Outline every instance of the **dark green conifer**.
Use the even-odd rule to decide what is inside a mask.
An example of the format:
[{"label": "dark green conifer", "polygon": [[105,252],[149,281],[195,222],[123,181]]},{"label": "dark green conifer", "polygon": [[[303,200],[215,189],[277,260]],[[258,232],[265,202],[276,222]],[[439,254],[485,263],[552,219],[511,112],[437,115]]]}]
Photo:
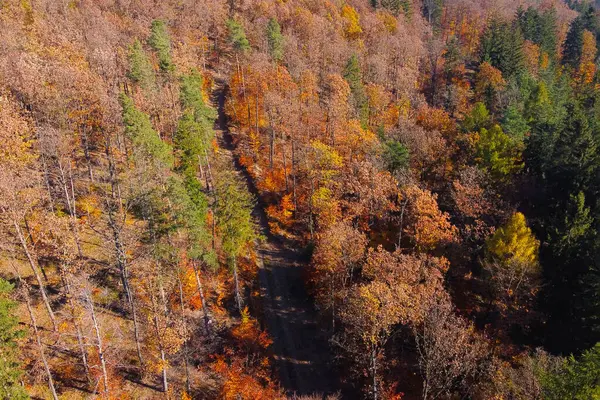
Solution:
[{"label": "dark green conifer", "polygon": [[352,96],[352,101],[356,114],[363,125],[366,125],[368,118],[368,101],[365,89],[362,80],[362,74],[359,63],[358,57],[354,53],[347,62],[344,72],[344,77],[350,87]]},{"label": "dark green conifer", "polygon": [[153,20],[151,27],[151,34],[148,43],[157,54],[158,56],[160,70],[166,73],[174,71],[174,66],[171,55],[171,40],[165,22],[161,20]]},{"label": "dark green conifer", "polygon": [[277,20],[272,18],[268,21],[266,32],[268,43],[269,49],[269,53],[274,62],[279,62],[283,59],[284,51],[284,38],[281,32],[281,28]]},{"label": "dark green conifer", "polygon": [[142,88],[146,90],[154,88],[155,84],[155,74],[152,65],[145,52],[139,40],[136,39],[133,44],[129,48],[128,59],[129,63],[128,76],[131,80]]}]

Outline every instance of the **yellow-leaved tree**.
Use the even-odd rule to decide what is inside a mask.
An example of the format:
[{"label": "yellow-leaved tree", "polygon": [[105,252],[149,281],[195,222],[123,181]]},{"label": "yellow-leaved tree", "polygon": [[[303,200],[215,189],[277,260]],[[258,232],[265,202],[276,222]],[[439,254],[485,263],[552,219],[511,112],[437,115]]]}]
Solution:
[{"label": "yellow-leaved tree", "polygon": [[540,242],[535,237],[532,231],[527,225],[525,216],[519,212],[515,212],[506,224],[498,229],[486,242],[486,252],[484,264],[484,268],[490,275],[489,280],[494,303],[504,317],[502,323],[517,324],[525,329],[531,316],[531,306],[538,290],[541,270],[538,258]]},{"label": "yellow-leaved tree", "polygon": [[344,19],[344,32],[346,36],[350,39],[355,39],[359,38],[363,31],[360,25],[359,16],[358,12],[350,5],[347,4],[342,7],[341,15]]},{"label": "yellow-leaved tree", "polygon": [[504,264],[517,264],[538,265],[539,242],[532,233],[531,229],[527,226],[525,217],[522,213],[518,212],[512,215],[507,224],[497,230],[490,238],[487,242],[486,250],[488,257],[493,258]]}]

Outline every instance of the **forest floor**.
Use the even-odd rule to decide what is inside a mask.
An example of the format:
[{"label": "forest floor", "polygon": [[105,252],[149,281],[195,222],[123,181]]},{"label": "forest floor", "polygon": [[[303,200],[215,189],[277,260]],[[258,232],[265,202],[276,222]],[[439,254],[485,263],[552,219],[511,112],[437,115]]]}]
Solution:
[{"label": "forest floor", "polygon": [[213,94],[213,101],[218,113],[215,130],[221,156],[230,158],[237,172],[244,178],[249,190],[257,200],[253,212],[260,234],[264,239],[257,244],[259,263],[259,284],[264,318],[263,323],[273,341],[271,349],[274,364],[278,372],[282,388],[290,395],[324,395],[337,393],[341,386],[334,370],[333,359],[326,338],[317,326],[317,314],[305,288],[303,276],[308,261],[306,256],[294,246],[290,246],[285,239],[271,233],[265,211],[258,192],[251,177],[235,156],[234,150],[233,137],[224,108],[228,89],[224,79],[216,79]]}]

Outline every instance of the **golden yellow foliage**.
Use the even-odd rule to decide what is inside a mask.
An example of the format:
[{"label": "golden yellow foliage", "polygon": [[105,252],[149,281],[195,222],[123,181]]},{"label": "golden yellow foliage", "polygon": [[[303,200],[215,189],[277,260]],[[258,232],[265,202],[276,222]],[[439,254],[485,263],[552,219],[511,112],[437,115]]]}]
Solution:
[{"label": "golden yellow foliage", "polygon": [[350,5],[346,4],[342,8],[341,14],[345,21],[345,34],[348,38],[353,39],[358,39],[362,33],[362,29],[360,25],[359,16],[358,12]]},{"label": "golden yellow foliage", "polygon": [[525,216],[521,213],[517,211],[509,220],[506,225],[498,229],[487,242],[486,249],[488,256],[495,258],[502,262],[509,263],[537,264],[538,260],[539,246],[540,244],[533,234],[530,228],[527,226]]}]

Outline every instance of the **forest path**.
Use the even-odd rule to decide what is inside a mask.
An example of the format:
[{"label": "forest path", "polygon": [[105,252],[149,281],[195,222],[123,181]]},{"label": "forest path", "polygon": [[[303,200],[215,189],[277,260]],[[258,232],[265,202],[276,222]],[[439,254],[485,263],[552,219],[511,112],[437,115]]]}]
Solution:
[{"label": "forest path", "polygon": [[249,190],[257,200],[253,213],[261,235],[266,239],[258,244],[259,266],[259,282],[266,328],[273,341],[272,350],[275,365],[279,373],[281,385],[289,395],[322,395],[338,393],[339,385],[331,364],[332,356],[328,345],[317,324],[317,315],[304,286],[303,274],[307,261],[303,255],[286,245],[282,238],[273,235],[270,231],[266,214],[258,192],[250,176],[240,164],[234,153],[233,139],[224,108],[228,88],[224,80],[216,78],[213,93],[213,101],[218,111],[218,118],[215,125],[217,139],[221,155],[230,158],[237,172],[244,178]]}]

